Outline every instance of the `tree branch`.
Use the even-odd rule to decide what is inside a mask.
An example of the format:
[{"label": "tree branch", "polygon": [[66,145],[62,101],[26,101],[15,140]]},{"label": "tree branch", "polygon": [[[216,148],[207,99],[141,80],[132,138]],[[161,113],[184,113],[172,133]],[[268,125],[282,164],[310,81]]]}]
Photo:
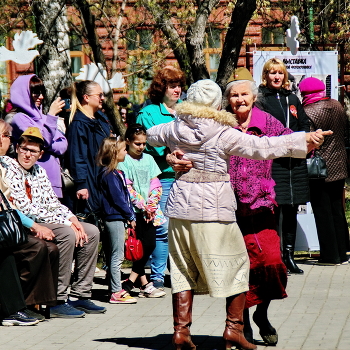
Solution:
[{"label": "tree branch", "polygon": [[207,79],[210,77],[206,66],[205,58],[203,52],[203,45],[205,37],[205,31],[208,19],[213,9],[219,2],[219,0],[203,0],[199,5],[194,23],[189,29],[186,36],[186,45],[190,59],[191,68],[194,81],[202,79]]},{"label": "tree branch", "polygon": [[246,28],[256,8],[256,0],[238,0],[232,13],[230,24],[226,35],[221,58],[218,70],[218,73],[216,81],[222,89],[225,87],[226,83],[237,63]]},{"label": "tree branch", "polygon": [[186,74],[187,84],[190,85],[193,81],[192,68],[190,63],[190,59],[187,51],[185,43],[181,40],[180,36],[172,22],[171,19],[165,12],[156,2],[149,0],[141,0],[141,4],[148,9],[148,10],[152,15],[159,28],[160,28],[167,39],[181,68]]}]

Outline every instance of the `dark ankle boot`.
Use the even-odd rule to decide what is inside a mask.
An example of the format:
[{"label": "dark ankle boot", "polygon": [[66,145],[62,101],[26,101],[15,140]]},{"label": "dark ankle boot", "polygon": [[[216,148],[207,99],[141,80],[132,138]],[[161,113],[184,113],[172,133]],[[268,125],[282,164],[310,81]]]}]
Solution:
[{"label": "dark ankle boot", "polygon": [[255,350],[257,347],[253,344],[249,343],[245,338],[243,332],[243,325],[244,327],[243,318],[243,312],[245,304],[245,295],[246,294],[242,293],[236,296],[228,297],[226,300],[226,310],[227,314],[226,325],[223,337],[225,341],[226,345],[226,349],[230,349],[234,345],[239,346],[243,350]]},{"label": "dark ankle boot", "polygon": [[188,349],[195,350],[196,348],[191,339],[190,332],[190,327],[192,323],[192,314],[193,292],[192,290],[172,294],[174,329],[174,333],[172,341],[174,346],[175,346],[176,350],[184,349]]},{"label": "dark ankle boot", "polygon": [[256,324],[259,328],[259,333],[265,343],[269,346],[274,346],[277,344],[278,340],[278,335],[276,330],[270,323],[267,317],[267,314],[264,313],[263,315],[259,314],[258,309],[257,307],[257,311],[253,314],[253,319]]},{"label": "dark ankle boot", "polygon": [[289,272],[293,274],[302,274],[305,272],[297,266],[294,260],[294,245],[286,245],[284,249],[283,255],[283,259],[286,266]]}]

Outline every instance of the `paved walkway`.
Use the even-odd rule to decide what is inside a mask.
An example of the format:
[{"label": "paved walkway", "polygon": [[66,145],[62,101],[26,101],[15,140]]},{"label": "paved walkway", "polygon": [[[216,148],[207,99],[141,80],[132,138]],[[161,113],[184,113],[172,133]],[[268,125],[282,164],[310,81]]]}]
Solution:
[{"label": "paved walkway", "polygon": [[[102,349],[129,350],[152,349],[171,350],[172,318],[170,289],[166,287],[167,297],[159,299],[139,299],[136,305],[113,305],[106,303],[106,286],[102,284],[104,276],[97,277],[92,296],[98,304],[107,306],[107,313],[100,315],[88,315],[83,319],[51,319],[32,327],[0,327],[0,349],[12,350],[31,349],[39,350],[56,349]],[[311,261],[299,266],[306,272],[303,276],[290,275],[288,285],[289,298],[272,302],[270,309],[270,322],[278,329],[279,341],[277,346],[270,349],[281,350],[336,350],[350,350],[350,265],[333,267],[314,266]],[[194,313],[192,331],[194,343],[198,345],[198,350],[225,349],[221,338],[224,326],[225,315],[224,310],[224,300],[201,296],[196,296],[194,304]],[[253,323],[255,339],[261,340],[257,329]],[[269,349],[261,344],[258,349]]]}]

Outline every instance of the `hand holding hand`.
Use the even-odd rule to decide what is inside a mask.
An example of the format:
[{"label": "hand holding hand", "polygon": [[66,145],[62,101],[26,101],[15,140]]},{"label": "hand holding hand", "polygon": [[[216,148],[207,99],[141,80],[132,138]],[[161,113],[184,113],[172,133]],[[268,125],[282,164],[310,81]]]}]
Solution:
[{"label": "hand holding hand", "polygon": [[171,153],[166,155],[166,159],[167,163],[172,167],[174,171],[179,172],[188,172],[193,166],[192,162],[188,160],[183,159],[184,153],[180,150],[175,150]]},{"label": "hand holding hand", "polygon": [[59,97],[55,100],[54,100],[50,107],[48,114],[55,116],[59,113],[61,112],[65,105],[65,101]]}]

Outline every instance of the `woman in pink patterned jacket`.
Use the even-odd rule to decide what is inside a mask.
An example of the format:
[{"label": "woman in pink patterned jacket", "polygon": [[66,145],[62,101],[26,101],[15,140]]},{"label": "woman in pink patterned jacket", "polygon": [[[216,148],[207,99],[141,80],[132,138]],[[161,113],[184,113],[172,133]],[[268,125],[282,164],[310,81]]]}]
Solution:
[{"label": "woman in pink patterned jacket", "polygon": [[[285,289],[287,282],[287,271],[281,257],[280,246],[280,240],[276,230],[276,225],[273,211],[276,204],[274,187],[276,182],[271,178],[272,160],[261,160],[249,159],[237,156],[231,156],[229,173],[236,197],[237,203],[237,209],[236,213],[237,221],[243,235],[250,261],[249,290],[246,295],[246,302],[244,314],[244,333],[247,340],[253,344],[253,334],[249,318],[249,308],[257,304],[253,319],[260,330],[260,334],[265,343],[269,345],[275,345],[279,339],[277,333],[268,320],[267,313],[271,300],[280,299],[287,297]],[[276,136],[290,134],[292,130],[285,128],[276,118],[254,106],[258,90],[249,73],[246,69],[244,72],[250,75],[242,77],[242,71],[227,85],[223,101],[227,111],[235,113],[238,124],[235,128],[246,134],[261,136]]]}]

